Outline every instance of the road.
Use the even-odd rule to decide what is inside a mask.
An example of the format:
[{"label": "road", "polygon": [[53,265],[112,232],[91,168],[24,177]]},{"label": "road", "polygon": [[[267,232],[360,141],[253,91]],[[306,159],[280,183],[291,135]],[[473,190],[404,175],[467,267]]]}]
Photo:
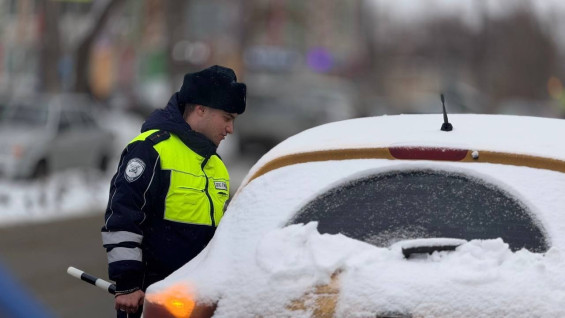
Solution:
[{"label": "road", "polygon": [[72,317],[94,318],[115,316],[113,308],[113,296],[97,288],[80,281],[70,276],[66,272],[67,266],[74,266],[94,275],[106,278],[107,274],[106,254],[101,244],[100,229],[103,223],[103,212],[61,221],[38,224],[24,225],[0,229],[0,256],[5,266],[23,286],[41,302],[54,316],[63,318]]}]

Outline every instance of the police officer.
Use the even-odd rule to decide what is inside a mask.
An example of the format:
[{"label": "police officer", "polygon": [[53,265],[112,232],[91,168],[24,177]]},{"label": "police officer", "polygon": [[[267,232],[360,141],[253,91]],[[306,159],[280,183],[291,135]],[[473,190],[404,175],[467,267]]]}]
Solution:
[{"label": "police officer", "polygon": [[151,284],[164,278],[196,256],[210,241],[223,215],[224,206],[229,196],[230,187],[228,171],[215,150],[226,135],[233,133],[235,118],[245,110],[246,100],[246,85],[238,82],[233,70],[219,66],[213,66],[198,72],[186,74],[180,90],[172,96],[165,108],[154,111],[142,126],[140,134],[130,142],[122,153],[117,172],[111,182],[109,201],[105,215],[105,223],[101,230],[103,244],[107,251],[110,278],[116,282],[115,306],[119,317],[140,317],[144,297],[144,291]]}]

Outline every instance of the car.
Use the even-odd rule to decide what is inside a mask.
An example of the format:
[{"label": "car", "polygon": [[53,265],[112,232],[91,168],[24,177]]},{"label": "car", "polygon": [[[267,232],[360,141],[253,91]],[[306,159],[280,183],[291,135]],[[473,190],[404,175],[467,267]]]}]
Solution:
[{"label": "car", "polygon": [[522,116],[466,114],[414,114],[360,118],[330,123],[306,130],[283,141],[260,158],[245,177],[229,205],[213,239],[199,255],[163,280],[148,287],[144,303],[144,317],[523,317],[565,317],[565,146],[561,138],[565,135],[565,120]]},{"label": "car", "polygon": [[105,170],[114,153],[113,136],[110,132],[100,127],[96,119],[91,101],[85,96],[77,94],[57,94],[32,96],[13,99],[6,105],[0,124],[0,177],[14,179],[42,178],[51,173],[71,168],[97,168],[101,170]]}]

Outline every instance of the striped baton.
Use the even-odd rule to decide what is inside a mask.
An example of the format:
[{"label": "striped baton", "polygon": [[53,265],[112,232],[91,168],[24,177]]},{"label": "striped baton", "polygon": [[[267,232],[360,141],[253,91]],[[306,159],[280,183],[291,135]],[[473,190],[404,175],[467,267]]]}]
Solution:
[{"label": "striped baton", "polygon": [[115,294],[115,290],[116,288],[115,284],[109,282],[91,275],[85,272],[74,267],[70,266],[67,270],[67,273],[72,276],[107,291],[111,294]]}]

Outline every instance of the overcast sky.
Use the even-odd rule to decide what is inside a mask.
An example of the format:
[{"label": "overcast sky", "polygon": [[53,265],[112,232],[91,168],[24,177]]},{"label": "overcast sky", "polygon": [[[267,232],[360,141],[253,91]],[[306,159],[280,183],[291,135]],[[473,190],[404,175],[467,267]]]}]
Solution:
[{"label": "overcast sky", "polygon": [[387,9],[387,13],[400,18],[415,18],[437,14],[453,14],[460,15],[467,18],[472,19],[480,13],[480,9],[485,8],[489,14],[496,15],[503,15],[511,12],[518,4],[523,3],[531,4],[534,9],[541,16],[546,17],[552,14],[565,15],[565,1],[561,0],[495,0],[420,0],[416,1],[412,0],[397,0],[393,1],[387,0],[372,0],[377,6],[383,9]]},{"label": "overcast sky", "polygon": [[551,26],[552,36],[557,44],[559,44],[565,50],[565,22],[560,22],[565,20],[565,0],[417,0],[396,0],[392,1],[388,0],[371,0],[376,10],[390,18],[397,21],[408,22],[416,22],[427,19],[434,16],[451,15],[459,16],[469,25],[476,28],[480,26],[479,20],[484,9],[490,16],[500,16],[511,13],[521,3],[525,3],[530,5],[537,15]]}]

